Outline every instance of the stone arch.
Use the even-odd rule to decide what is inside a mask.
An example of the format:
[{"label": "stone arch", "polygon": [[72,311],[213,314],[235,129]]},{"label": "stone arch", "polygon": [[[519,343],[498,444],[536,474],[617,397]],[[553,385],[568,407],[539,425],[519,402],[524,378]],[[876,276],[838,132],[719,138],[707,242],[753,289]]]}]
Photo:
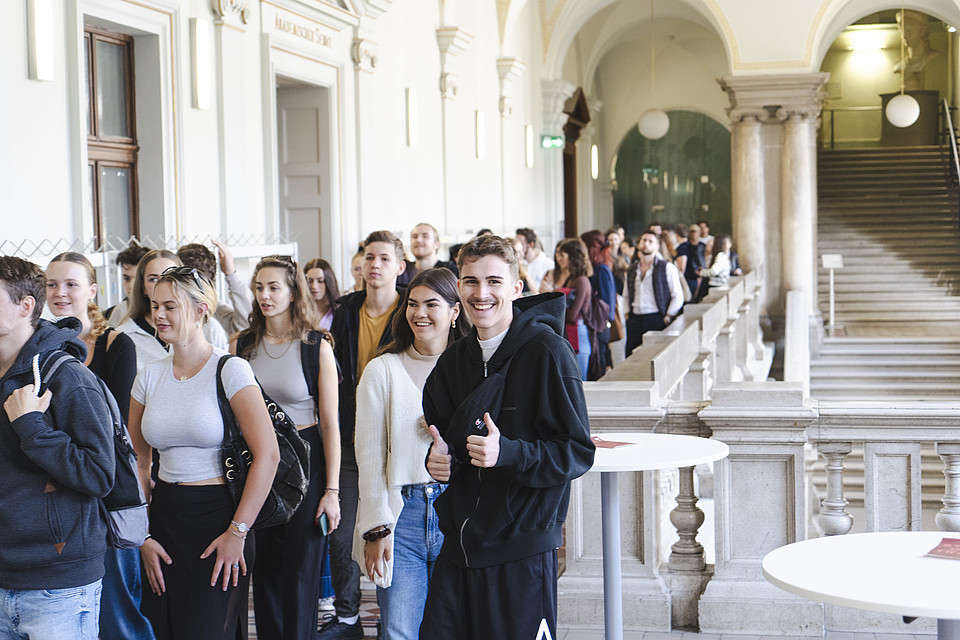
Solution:
[{"label": "stone arch", "polygon": [[[897,0],[832,0],[823,12],[820,20],[811,26],[810,40],[813,53],[810,60],[811,70],[819,70],[830,46],[845,28],[863,17],[883,10],[900,9],[901,3]],[[922,12],[953,25],[960,25],[960,6],[951,0],[913,0],[903,4],[904,9]]]},{"label": "stone arch", "polygon": [[[551,15],[540,16],[548,28],[544,32],[545,45],[544,76],[550,78],[561,78],[564,61],[572,43],[577,34],[590,18],[606,7],[615,4],[622,0],[563,0]],[[734,33],[726,17],[715,3],[710,0],[674,0],[675,4],[684,4],[700,15],[710,24],[722,43],[727,55],[727,64],[729,69],[736,56],[737,46]]]}]

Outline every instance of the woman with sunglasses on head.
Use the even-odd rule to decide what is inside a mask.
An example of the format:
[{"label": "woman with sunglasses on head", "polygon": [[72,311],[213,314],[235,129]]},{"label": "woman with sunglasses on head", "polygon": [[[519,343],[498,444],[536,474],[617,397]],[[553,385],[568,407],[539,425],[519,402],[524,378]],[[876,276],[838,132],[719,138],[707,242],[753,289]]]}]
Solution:
[{"label": "woman with sunglasses on head", "polygon": [[353,555],[377,587],[381,624],[382,640],[416,640],[426,599],[429,577],[443,541],[432,504],[446,486],[435,482],[424,467],[424,453],[433,441],[423,420],[422,387],[444,349],[467,333],[461,317],[457,281],[449,269],[439,268],[421,272],[411,281],[400,303],[405,311],[394,316],[392,330],[394,339],[366,366],[357,389],[356,453],[359,472],[359,500]]},{"label": "woman with sunglasses on head", "polygon": [[[141,556],[152,593],[144,593],[145,609],[159,640],[234,640],[239,625],[247,625],[248,571],[253,561],[253,546],[246,541],[247,534],[272,486],[279,458],[276,434],[249,363],[237,357],[227,360],[220,375],[224,391],[252,457],[239,502],[235,504],[226,485],[220,452],[225,430],[218,400],[218,362],[227,353],[209,343],[202,329],[216,310],[217,298],[213,286],[194,268],[175,267],[164,270],[152,289],[152,318],[158,337],[171,346],[172,355],[142,367],[133,385],[129,429],[137,454],[141,483],[150,503],[150,536],[141,547]],[[159,450],[159,473],[155,488],[151,489],[152,449]]]},{"label": "woman with sunglasses on head", "polygon": [[[84,364],[104,382],[116,400],[124,420],[128,418],[131,388],[137,372],[136,350],[130,338],[110,327],[96,303],[98,287],[95,270],[87,258],[80,253],[66,252],[56,256],[47,267],[47,305],[56,318],[69,317],[77,318],[81,325],[79,337],[87,346],[87,355]],[[100,614],[100,638],[104,640],[152,640],[154,636],[150,624],[140,611],[141,591],[140,557],[137,549],[119,549],[107,547]]]},{"label": "woman with sunglasses on head", "polygon": [[287,524],[256,531],[257,559],[254,569],[254,606],[258,639],[313,638],[317,632],[321,565],[326,549],[325,529],[332,532],[339,524],[340,434],[338,420],[338,372],[329,331],[318,330],[319,318],[304,275],[289,256],[266,256],[255,266],[252,284],[255,301],[250,317],[250,328],[234,337],[230,349],[247,360],[270,397],[279,404],[296,425],[300,436],[310,444],[309,488],[297,512]]},{"label": "woman with sunglasses on head", "polygon": [[303,270],[311,297],[315,305],[320,318],[319,327],[329,331],[332,324],[333,315],[338,307],[337,301],[340,296],[338,283],[331,265],[325,260],[321,258],[312,259],[304,266]]}]

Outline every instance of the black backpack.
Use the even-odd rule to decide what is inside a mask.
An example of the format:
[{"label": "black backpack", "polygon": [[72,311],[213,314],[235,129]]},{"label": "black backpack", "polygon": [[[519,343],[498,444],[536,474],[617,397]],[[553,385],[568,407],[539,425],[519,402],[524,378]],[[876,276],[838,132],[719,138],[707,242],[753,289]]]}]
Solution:
[{"label": "black backpack", "polygon": [[[137,548],[142,545],[147,536],[149,526],[147,504],[137,473],[136,454],[131,443],[128,431],[113,394],[102,380],[91,372],[110,411],[114,434],[115,474],[113,488],[103,499],[97,499],[108,526],[108,542],[113,548],[124,549]],[[37,354],[34,359],[35,387],[40,395],[47,389],[55,373],[62,364],[72,360],[83,366],[75,357],[59,349],[45,355],[42,365]]]},{"label": "black backpack", "polygon": [[[305,496],[309,482],[310,445],[300,437],[293,422],[276,402],[271,399],[261,388],[261,393],[272,422],[279,446],[280,460],[270,491],[252,527],[259,528],[283,524],[291,519]],[[219,358],[217,370],[217,395],[224,426],[224,436],[221,448],[221,456],[227,487],[235,504],[239,502],[245,483],[252,455],[241,433],[223,386],[222,370],[228,359],[240,356],[228,354]]]},{"label": "black backpack", "polygon": [[602,299],[598,291],[594,288],[590,301],[588,314],[586,314],[585,323],[591,333],[596,334],[604,333],[609,326],[610,305]]}]

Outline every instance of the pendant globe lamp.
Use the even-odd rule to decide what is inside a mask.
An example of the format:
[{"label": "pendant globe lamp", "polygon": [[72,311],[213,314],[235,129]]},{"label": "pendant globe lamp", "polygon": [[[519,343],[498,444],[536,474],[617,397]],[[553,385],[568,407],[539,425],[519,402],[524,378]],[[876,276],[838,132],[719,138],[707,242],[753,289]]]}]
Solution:
[{"label": "pendant globe lamp", "polygon": [[[650,108],[640,116],[638,123],[639,132],[645,137],[652,140],[660,139],[665,136],[669,129],[670,123],[668,115],[662,110],[658,108]],[[656,105],[655,64],[654,31],[654,0],[651,0],[650,41],[651,81],[651,94],[652,102]]]},{"label": "pendant globe lamp", "polygon": [[902,2],[899,16],[900,20],[899,26],[901,55],[900,64],[900,94],[892,98],[887,104],[885,111],[886,118],[893,125],[900,128],[905,128],[915,124],[920,114],[920,105],[914,97],[905,93],[905,79],[906,67],[904,26],[905,16]]}]

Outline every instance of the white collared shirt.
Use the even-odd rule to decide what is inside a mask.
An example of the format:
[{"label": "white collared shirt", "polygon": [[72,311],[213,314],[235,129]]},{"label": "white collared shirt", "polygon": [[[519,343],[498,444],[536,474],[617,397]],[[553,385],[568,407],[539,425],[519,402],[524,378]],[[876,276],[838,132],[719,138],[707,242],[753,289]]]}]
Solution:
[{"label": "white collared shirt", "polygon": [[[653,266],[644,274],[638,265],[635,282],[635,296],[632,303],[631,313],[639,315],[659,313],[654,292],[652,275],[653,271]],[[683,292],[678,269],[671,263],[666,263],[666,270],[667,282],[671,297],[667,312],[670,316],[675,317],[684,303]]]}]

